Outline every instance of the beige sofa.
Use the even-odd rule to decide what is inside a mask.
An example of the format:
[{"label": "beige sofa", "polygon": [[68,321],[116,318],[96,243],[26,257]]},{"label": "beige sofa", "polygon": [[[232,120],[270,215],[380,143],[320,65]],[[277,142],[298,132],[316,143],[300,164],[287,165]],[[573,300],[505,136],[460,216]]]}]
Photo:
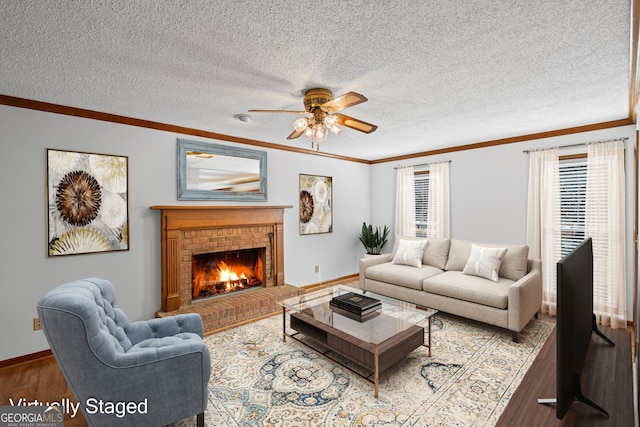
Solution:
[{"label": "beige sofa", "polygon": [[361,289],[460,316],[505,328],[512,331],[513,342],[518,342],[518,334],[538,312],[541,306],[542,294],[541,264],[539,260],[528,259],[528,246],[524,245],[481,243],[455,239],[425,239],[397,236],[391,254],[364,257],[359,262],[359,285]]}]

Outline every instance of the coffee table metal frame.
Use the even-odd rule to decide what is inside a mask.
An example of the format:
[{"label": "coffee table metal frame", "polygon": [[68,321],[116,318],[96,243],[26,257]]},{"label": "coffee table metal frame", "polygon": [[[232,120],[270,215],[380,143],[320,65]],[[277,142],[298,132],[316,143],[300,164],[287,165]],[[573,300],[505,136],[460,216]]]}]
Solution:
[{"label": "coffee table metal frame", "polygon": [[[333,287],[277,301],[283,310],[283,342],[288,336],[326,357],[374,385],[374,396],[378,398],[379,374],[405,357],[412,351],[421,346],[427,347],[429,357],[432,353],[431,336],[431,318],[438,310],[418,308],[413,304],[343,285],[338,285]],[[332,311],[329,302],[334,296],[355,292],[380,300],[382,305],[377,316],[363,323]],[[331,357],[332,351],[365,369],[365,374],[355,370],[335,357]],[[290,327],[295,333],[287,333],[286,314],[290,310]],[[427,329],[416,324],[427,320]],[[427,332],[427,343],[425,343],[425,332]]]}]

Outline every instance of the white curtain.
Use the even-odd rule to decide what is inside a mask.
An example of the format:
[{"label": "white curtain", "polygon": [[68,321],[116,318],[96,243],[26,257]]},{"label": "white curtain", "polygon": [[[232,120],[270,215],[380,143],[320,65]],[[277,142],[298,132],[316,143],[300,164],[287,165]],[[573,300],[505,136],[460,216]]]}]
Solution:
[{"label": "white curtain", "polygon": [[433,163],[429,167],[429,189],[427,213],[427,238],[450,238],[450,191],[449,168],[449,162]]},{"label": "white curtain", "polygon": [[556,301],[556,262],[560,259],[561,239],[559,160],[557,148],[530,152],[529,167],[527,226],[527,243],[530,249],[529,258],[542,260],[543,299],[542,304],[542,312],[555,315],[557,311]]},{"label": "white curtain", "polygon": [[626,328],[626,278],[625,245],[625,192],[624,149],[623,140],[588,144],[586,201],[585,214],[585,235],[592,238],[594,255],[594,312],[599,323],[616,328]]},{"label": "white curtain", "polygon": [[415,199],[414,176],[414,170],[413,166],[397,168],[396,187],[396,206],[395,233],[399,235],[408,236],[415,236],[416,227],[415,222]]}]

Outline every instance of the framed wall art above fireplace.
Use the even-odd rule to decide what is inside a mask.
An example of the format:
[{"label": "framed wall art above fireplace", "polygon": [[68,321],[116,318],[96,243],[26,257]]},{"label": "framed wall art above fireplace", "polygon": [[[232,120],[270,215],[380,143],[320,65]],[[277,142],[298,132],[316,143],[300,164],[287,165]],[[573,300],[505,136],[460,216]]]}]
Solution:
[{"label": "framed wall art above fireplace", "polygon": [[57,256],[129,250],[128,207],[128,157],[92,153],[47,149],[47,196],[48,216],[47,227],[48,257]]},{"label": "framed wall art above fireplace", "polygon": [[216,144],[178,139],[177,150],[178,190],[178,200],[204,200],[267,201],[267,152]]}]

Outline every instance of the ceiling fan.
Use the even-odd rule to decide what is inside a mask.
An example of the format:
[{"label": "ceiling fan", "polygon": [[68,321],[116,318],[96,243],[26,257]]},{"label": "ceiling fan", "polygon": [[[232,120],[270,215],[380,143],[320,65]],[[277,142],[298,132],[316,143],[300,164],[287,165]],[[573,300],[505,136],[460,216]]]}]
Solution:
[{"label": "ceiling fan", "polygon": [[339,136],[343,126],[368,134],[376,130],[378,126],[344,115],[337,112],[344,109],[367,101],[366,97],[355,92],[350,92],[334,98],[331,90],[324,88],[312,88],[306,90],[303,102],[306,111],[278,110],[248,110],[252,112],[285,113],[307,115],[294,121],[294,130],[286,139],[295,139],[302,135],[311,140],[313,146],[322,142],[327,138],[329,132]]}]

